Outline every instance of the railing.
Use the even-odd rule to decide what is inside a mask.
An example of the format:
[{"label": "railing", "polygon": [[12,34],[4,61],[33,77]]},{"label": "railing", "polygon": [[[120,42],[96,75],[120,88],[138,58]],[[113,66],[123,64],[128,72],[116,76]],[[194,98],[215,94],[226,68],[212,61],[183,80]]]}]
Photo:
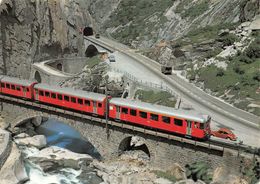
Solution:
[{"label": "railing", "polygon": [[129,80],[133,82],[138,83],[139,85],[154,89],[162,91],[165,91],[176,97],[178,96],[173,90],[166,85],[161,82],[160,84],[146,81],[145,80],[141,80],[136,77],[133,75],[123,70],[118,69],[110,67],[110,70],[115,72],[123,74],[125,78],[126,77]]}]

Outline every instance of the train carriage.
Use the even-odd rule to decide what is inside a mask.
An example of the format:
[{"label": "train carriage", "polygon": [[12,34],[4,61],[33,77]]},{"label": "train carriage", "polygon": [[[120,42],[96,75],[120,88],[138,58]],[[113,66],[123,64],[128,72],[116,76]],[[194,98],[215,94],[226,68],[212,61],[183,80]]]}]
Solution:
[{"label": "train carriage", "polygon": [[33,87],[37,82],[34,80],[26,80],[13,77],[6,76],[2,76],[0,80],[1,86],[1,93],[3,94],[10,95],[18,97],[20,97],[32,100],[33,98]]},{"label": "train carriage", "polygon": [[69,88],[62,88],[57,86],[53,86],[40,83],[42,84],[36,84],[34,87],[34,92],[35,100],[41,102],[63,107],[76,110],[93,114],[101,116],[104,116],[105,112],[106,104],[106,96],[101,94],[84,91],[80,90],[76,90]]},{"label": "train carriage", "polygon": [[110,118],[137,124],[169,132],[172,132],[190,137],[196,138],[205,139],[209,138],[210,134],[210,116],[206,115],[199,114],[194,111],[184,110],[177,110],[173,108],[141,102],[132,100],[117,98],[111,98],[109,105],[109,116]]}]

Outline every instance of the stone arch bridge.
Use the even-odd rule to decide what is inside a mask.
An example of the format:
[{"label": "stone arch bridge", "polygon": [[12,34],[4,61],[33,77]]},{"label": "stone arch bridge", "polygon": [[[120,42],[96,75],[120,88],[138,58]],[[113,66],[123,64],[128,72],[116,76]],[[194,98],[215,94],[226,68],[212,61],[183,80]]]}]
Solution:
[{"label": "stone arch bridge", "polygon": [[[57,119],[71,126],[81,133],[82,136],[94,146],[102,157],[107,158],[118,155],[121,151],[130,150],[133,142],[133,137],[137,138],[138,145],[136,145],[150,157],[150,165],[161,168],[168,168],[174,163],[178,163],[184,166],[187,164],[198,161],[206,161],[214,168],[221,166],[231,168],[232,172],[238,172],[240,161],[242,157],[237,152],[211,145],[207,143],[193,141],[171,135],[142,128],[119,122],[110,121],[110,119],[106,125],[106,120],[84,114],[33,102],[0,95],[1,104],[1,111],[6,115],[5,119],[11,124],[10,129],[14,131],[26,121],[39,117],[43,117]],[[107,124],[108,129],[105,128]]]}]

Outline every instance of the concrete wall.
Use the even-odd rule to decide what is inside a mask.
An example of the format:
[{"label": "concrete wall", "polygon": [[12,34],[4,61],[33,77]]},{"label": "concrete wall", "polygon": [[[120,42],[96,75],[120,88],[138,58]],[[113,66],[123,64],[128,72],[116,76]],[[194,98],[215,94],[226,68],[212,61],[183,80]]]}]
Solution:
[{"label": "concrete wall", "polygon": [[35,65],[32,65],[30,75],[30,79],[35,79],[35,75],[37,71],[39,73],[41,78],[41,82],[49,84],[51,84],[55,85],[62,81],[63,81],[71,77],[72,76],[68,75],[67,76],[60,74],[62,75],[55,75],[51,74]]},{"label": "concrete wall", "polygon": [[60,64],[62,67],[62,72],[68,73],[71,74],[77,74],[82,71],[82,70],[86,64],[88,58],[83,57],[81,58],[64,58],[53,60],[48,61],[50,62],[46,62],[46,65],[50,65],[48,66],[55,68],[57,70],[59,70],[57,66]]}]

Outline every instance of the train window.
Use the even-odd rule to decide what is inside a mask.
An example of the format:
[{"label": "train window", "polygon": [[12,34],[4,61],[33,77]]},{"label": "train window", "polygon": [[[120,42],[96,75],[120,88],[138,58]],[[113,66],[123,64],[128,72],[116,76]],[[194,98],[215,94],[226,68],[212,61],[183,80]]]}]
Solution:
[{"label": "train window", "polygon": [[90,101],[89,100],[85,100],[84,102],[86,106],[90,106]]},{"label": "train window", "polygon": [[57,99],[56,98],[56,94],[55,93],[51,93],[51,98]]},{"label": "train window", "polygon": [[6,88],[10,89],[10,84],[6,84]]},{"label": "train window", "polygon": [[130,109],[130,115],[135,116],[136,116],[137,112],[136,110],[132,109]]},{"label": "train window", "polygon": [[4,88],[5,88],[5,83],[1,83],[1,87]]},{"label": "train window", "polygon": [[29,88],[26,88],[26,91],[29,92]]},{"label": "train window", "polygon": [[76,98],[75,97],[71,97],[71,101],[72,103],[76,103]]},{"label": "train window", "polygon": [[98,107],[102,108],[100,107],[102,107],[102,103],[98,103]]},{"label": "train window", "polygon": [[150,119],[156,121],[158,121],[158,117],[159,119],[158,115],[154,114],[151,113],[150,115]]},{"label": "train window", "polygon": [[11,85],[11,89],[14,90],[15,90],[15,86],[13,85]]},{"label": "train window", "polygon": [[64,100],[66,101],[69,101],[69,96],[64,96]]},{"label": "train window", "polygon": [[147,113],[142,111],[139,112],[140,117],[145,118],[147,118]]},{"label": "train window", "polygon": [[40,96],[44,96],[43,91],[39,90],[39,94]]},{"label": "train window", "polygon": [[18,91],[22,91],[21,90],[20,86],[16,86],[16,90]]},{"label": "train window", "polygon": [[170,124],[170,117],[162,116],[162,121],[165,123]]},{"label": "train window", "polygon": [[122,109],[121,113],[124,114],[128,114],[128,108],[122,108]]},{"label": "train window", "polygon": [[183,126],[183,120],[179,119],[174,118],[176,119],[174,119],[174,124],[178,126]]},{"label": "train window", "polygon": [[50,97],[50,92],[45,91],[45,95],[46,97]]},{"label": "train window", "polygon": [[59,100],[62,100],[62,96],[63,95],[59,94],[57,96]]},{"label": "train window", "polygon": [[83,100],[82,99],[78,99],[78,103],[82,105],[83,104]]},{"label": "train window", "polygon": [[201,126],[199,128],[203,130],[204,128],[204,123],[200,123],[199,125]]}]

